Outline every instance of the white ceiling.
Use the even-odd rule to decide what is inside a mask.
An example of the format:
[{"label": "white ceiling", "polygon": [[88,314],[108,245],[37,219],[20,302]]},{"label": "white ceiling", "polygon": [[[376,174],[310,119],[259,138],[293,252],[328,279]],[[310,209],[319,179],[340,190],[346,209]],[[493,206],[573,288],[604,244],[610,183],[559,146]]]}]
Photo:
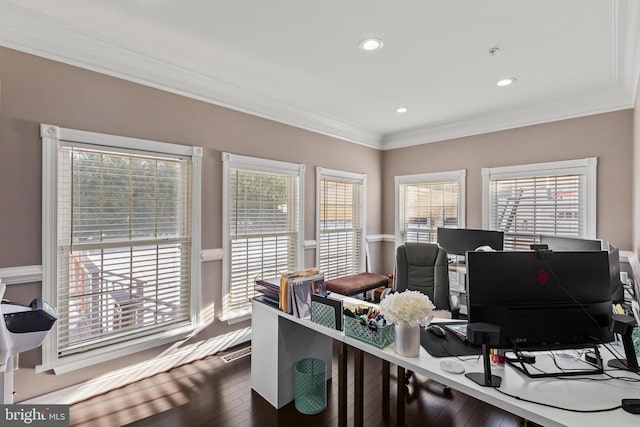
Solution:
[{"label": "white ceiling", "polygon": [[[0,0],[0,45],[79,66],[377,148],[387,149],[632,107],[638,78],[640,5],[636,0],[243,0]],[[376,52],[359,51],[358,41],[373,35],[384,40],[384,47]],[[517,83],[504,89],[496,86],[497,80],[516,76]],[[394,112],[400,105],[410,109],[405,115]],[[492,56],[488,50],[498,46],[499,52]]]}]

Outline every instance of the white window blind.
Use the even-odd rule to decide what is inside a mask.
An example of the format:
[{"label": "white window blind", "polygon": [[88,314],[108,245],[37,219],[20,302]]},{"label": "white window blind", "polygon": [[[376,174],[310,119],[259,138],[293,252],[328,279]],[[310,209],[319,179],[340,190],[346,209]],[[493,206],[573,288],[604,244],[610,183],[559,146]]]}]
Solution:
[{"label": "white window blind", "polygon": [[326,169],[318,167],[317,172],[318,187],[317,218],[317,234],[319,239],[317,255],[317,265],[324,274],[326,279],[330,279],[358,273],[365,271],[365,203],[366,175]]},{"label": "white window blind", "polygon": [[464,227],[464,184],[465,170],[450,172],[404,176],[396,177],[397,216],[396,243],[412,242],[435,243],[437,239],[437,227],[448,227],[455,228]]},{"label": "white window blind", "polygon": [[595,196],[595,159],[586,159],[582,161],[573,161],[504,168],[494,168],[485,170],[485,180],[488,193],[488,228],[506,232],[504,245],[506,250],[528,250],[530,245],[539,241],[539,235],[544,234],[585,238],[594,236]]},{"label": "white window blind", "polygon": [[[197,316],[194,302],[197,298],[199,274],[194,274],[193,259],[199,257],[199,240],[194,253],[193,231],[194,171],[192,156],[148,152],[116,146],[98,145],[83,141],[105,137],[99,134],[69,131],[73,135],[82,135],[86,137],[73,140],[58,140],[54,155],[57,164],[56,195],[57,225],[55,229],[55,282],[44,285],[54,287],[59,318],[56,327],[55,358],[86,354],[142,338],[165,336],[178,329],[193,327]],[[177,151],[190,150],[194,147],[181,147]],[[105,136],[112,140],[120,137]]]},{"label": "white window blind", "polygon": [[247,311],[250,306],[250,301],[255,295],[255,279],[261,277],[269,278],[298,269],[301,256],[302,243],[300,230],[302,197],[301,192],[303,165],[297,165],[223,153],[226,196],[224,198],[226,241],[224,250],[227,255],[224,275],[226,286],[224,292],[224,317],[233,317]]}]

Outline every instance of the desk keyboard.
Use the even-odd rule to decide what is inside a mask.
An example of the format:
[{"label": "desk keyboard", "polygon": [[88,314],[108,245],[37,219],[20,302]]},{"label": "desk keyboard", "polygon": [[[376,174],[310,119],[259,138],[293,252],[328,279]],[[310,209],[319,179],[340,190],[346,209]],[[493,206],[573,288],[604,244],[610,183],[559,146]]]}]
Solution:
[{"label": "desk keyboard", "polygon": [[463,341],[467,341],[467,324],[451,324],[449,325],[444,325],[444,327],[450,331]]}]

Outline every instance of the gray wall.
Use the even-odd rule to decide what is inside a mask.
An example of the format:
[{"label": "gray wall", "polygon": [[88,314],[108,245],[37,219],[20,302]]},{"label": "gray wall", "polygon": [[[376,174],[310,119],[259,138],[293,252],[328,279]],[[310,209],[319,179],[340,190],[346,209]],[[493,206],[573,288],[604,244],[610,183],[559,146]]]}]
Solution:
[{"label": "gray wall", "polygon": [[[385,151],[383,157],[383,229],[385,234],[394,234],[394,175],[400,175],[466,169],[466,224],[468,228],[482,228],[482,168],[597,157],[597,218],[596,231],[597,237],[608,240],[623,250],[631,250],[633,246],[632,228],[633,120],[633,109],[595,115],[427,144],[407,148]],[[393,248],[387,248],[385,252],[387,265],[392,262]]]},{"label": "gray wall", "polygon": [[[203,147],[202,249],[222,248],[222,151],[305,164],[304,239],[315,240],[315,166],[367,174],[367,226],[369,234],[379,234],[381,225],[381,151],[260,118],[67,65],[0,47],[0,80],[2,87],[2,104],[0,128],[0,268],[41,265],[41,141],[39,135],[39,123],[47,123],[63,127]],[[20,357],[21,368],[16,375],[17,401],[39,395],[159,354],[162,348],[63,375],[39,374],[34,376],[32,367],[39,362],[39,350],[26,353]],[[205,262],[202,269],[203,306],[215,304],[217,316],[221,308],[221,261]],[[8,286],[7,297],[19,302],[28,302],[41,293],[40,283]],[[249,322],[229,326],[226,322],[216,321],[196,338],[201,339],[248,326]],[[315,265],[315,250],[306,250],[305,268]]]},{"label": "gray wall", "polygon": [[[38,124],[45,123],[71,128],[203,147],[202,249],[213,249],[222,247],[221,198],[221,151],[306,164],[305,189],[305,240],[315,240],[315,166],[365,173],[368,178],[367,209],[367,233],[394,235],[394,175],[400,175],[461,169],[467,169],[467,226],[480,228],[482,224],[480,168],[598,156],[598,236],[610,240],[623,249],[632,249],[632,167],[633,143],[639,139],[633,137],[633,112],[629,110],[568,120],[383,152],[103,75],[0,47],[1,116],[0,121],[0,247],[0,268],[41,264],[41,146]],[[16,375],[16,401],[22,400],[83,381],[125,366],[158,356],[163,347],[63,375],[37,374],[31,369],[39,360],[39,351],[32,351],[21,356],[21,368]],[[203,263],[203,305],[216,304],[218,315],[221,304],[221,261]],[[374,272],[392,271],[394,243],[371,244]],[[19,302],[28,301],[42,292],[40,283],[10,285],[6,296]],[[216,321],[193,340],[203,339],[246,326],[248,322],[232,325]],[[315,264],[314,250],[306,250],[305,268]]]}]

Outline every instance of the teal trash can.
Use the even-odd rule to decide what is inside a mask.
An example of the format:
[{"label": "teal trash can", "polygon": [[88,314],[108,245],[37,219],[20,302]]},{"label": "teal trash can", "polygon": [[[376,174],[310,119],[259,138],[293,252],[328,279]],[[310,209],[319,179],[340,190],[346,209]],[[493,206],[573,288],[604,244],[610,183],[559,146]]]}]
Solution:
[{"label": "teal trash can", "polygon": [[314,358],[309,358],[298,361],[295,365],[295,407],[299,412],[309,415],[320,413],[325,409],[327,404],[326,389],[326,365],[322,360]]}]

